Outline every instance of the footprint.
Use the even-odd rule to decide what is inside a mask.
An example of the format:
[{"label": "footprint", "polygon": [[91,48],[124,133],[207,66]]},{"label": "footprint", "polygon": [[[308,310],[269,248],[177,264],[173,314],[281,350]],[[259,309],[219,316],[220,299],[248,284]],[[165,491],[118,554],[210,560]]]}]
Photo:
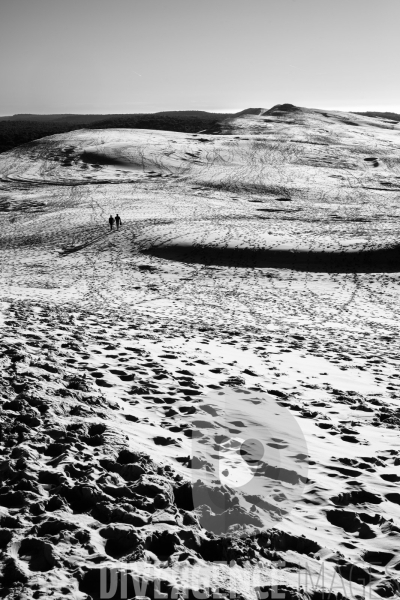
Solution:
[{"label": "footprint", "polygon": [[381,474],[380,477],[384,480],[386,481],[395,483],[400,481],[400,476],[396,474]]},{"label": "footprint", "polygon": [[156,436],[153,440],[156,445],[164,446],[173,445],[178,445],[176,441],[172,438],[168,437]]},{"label": "footprint", "polygon": [[124,415],[126,420],[133,422],[139,422],[139,418],[133,415]]},{"label": "footprint", "polygon": [[103,379],[96,379],[96,384],[101,387],[109,387],[107,388],[113,387],[113,384]]},{"label": "footprint", "polygon": [[288,444],[280,444],[272,442],[270,442],[266,444],[266,445],[275,449],[284,449],[288,447]]},{"label": "footprint", "polygon": [[392,492],[394,493],[389,493],[384,496],[391,502],[400,505],[400,493]]},{"label": "footprint", "polygon": [[353,435],[342,435],[341,438],[344,441],[351,443],[360,443],[360,440],[356,437]]},{"label": "footprint", "polygon": [[121,380],[121,381],[125,381],[129,382],[134,380],[135,379],[135,375],[133,374],[127,374],[125,375],[121,375],[119,376]]}]

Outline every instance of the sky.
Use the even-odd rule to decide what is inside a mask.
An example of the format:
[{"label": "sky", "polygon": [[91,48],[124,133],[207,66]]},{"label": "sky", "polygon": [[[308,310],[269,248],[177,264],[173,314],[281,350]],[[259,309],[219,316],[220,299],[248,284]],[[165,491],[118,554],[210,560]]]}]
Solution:
[{"label": "sky", "polygon": [[55,114],[60,113],[140,113],[167,110],[206,110],[216,112],[234,112],[251,107],[266,107],[288,102],[299,106],[343,110],[375,110],[400,112],[400,82],[398,61],[400,54],[400,0],[47,0],[0,0],[0,115],[23,113]]}]

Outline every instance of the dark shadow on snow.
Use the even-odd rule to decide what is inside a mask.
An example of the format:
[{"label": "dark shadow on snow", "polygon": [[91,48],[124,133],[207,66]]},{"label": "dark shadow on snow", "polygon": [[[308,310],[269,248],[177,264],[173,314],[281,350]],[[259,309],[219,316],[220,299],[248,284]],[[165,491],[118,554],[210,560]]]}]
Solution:
[{"label": "dark shadow on snow", "polygon": [[301,271],[338,273],[345,272],[372,273],[389,272],[400,272],[400,246],[359,251],[309,251],[285,249],[245,248],[220,247],[180,244],[175,244],[166,246],[153,246],[142,253],[157,257],[180,262],[231,267],[254,268],[283,268]]}]

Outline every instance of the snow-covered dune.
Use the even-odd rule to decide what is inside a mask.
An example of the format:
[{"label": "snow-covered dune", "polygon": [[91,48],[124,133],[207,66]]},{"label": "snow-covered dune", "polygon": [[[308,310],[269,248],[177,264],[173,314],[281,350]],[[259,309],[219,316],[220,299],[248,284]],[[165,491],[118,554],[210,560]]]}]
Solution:
[{"label": "snow-covered dune", "polygon": [[[244,599],[263,597],[275,586],[289,598],[321,600],[323,591],[331,593],[330,599],[395,597],[399,589],[400,541],[399,334],[400,125],[353,114],[282,106],[253,110],[223,122],[220,135],[141,130],[82,130],[43,139],[0,155],[0,354],[1,462],[0,515],[1,577],[5,598],[69,597],[79,599],[105,597],[101,573],[127,573],[127,597],[198,598],[227,598],[233,593]],[[108,216],[120,213],[121,229],[109,231]],[[119,574],[113,598],[124,598],[124,585]]]}]

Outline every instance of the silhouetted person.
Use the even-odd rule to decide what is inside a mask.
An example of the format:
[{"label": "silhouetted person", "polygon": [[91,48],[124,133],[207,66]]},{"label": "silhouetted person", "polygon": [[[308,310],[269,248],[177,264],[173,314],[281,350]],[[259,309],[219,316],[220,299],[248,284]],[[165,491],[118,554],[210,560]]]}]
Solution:
[{"label": "silhouetted person", "polygon": [[116,227],[118,231],[121,224],[122,224],[121,219],[118,213],[117,213],[115,218],[116,226]]},{"label": "silhouetted person", "polygon": [[114,220],[113,216],[111,215],[110,214],[109,220],[110,230],[113,230]]}]

